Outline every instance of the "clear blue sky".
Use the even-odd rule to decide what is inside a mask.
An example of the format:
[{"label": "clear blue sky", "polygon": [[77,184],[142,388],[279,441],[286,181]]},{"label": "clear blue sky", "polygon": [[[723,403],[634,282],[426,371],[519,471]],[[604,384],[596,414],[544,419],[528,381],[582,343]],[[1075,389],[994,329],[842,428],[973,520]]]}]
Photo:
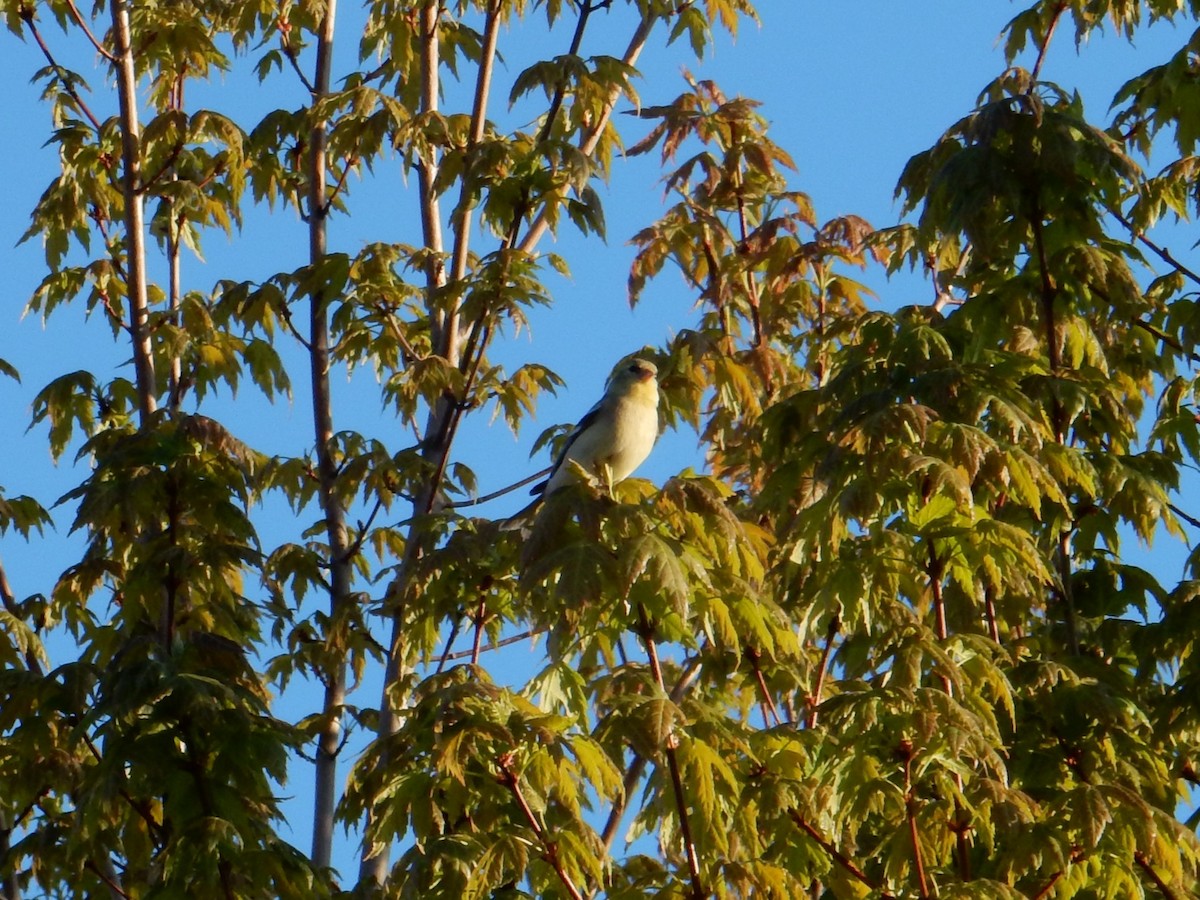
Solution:
[{"label": "clear blue sky", "polygon": [[[905,4],[878,0],[761,0],[762,27],[746,24],[734,43],[723,39],[703,63],[693,62],[682,45],[661,50],[661,35],[642,58],[641,98],[647,104],[666,102],[682,90],[681,67],[717,81],[726,93],[759,99],[775,141],[789,151],[799,167],[791,186],[812,195],[819,220],[853,212],[880,226],[895,223],[894,185],[905,162],[971,109],[980,90],[1004,68],[997,35],[1019,6],[1000,0],[927,0]],[[470,426],[459,446],[462,460],[475,467],[486,492],[547,464],[544,458],[528,461],[528,450],[541,427],[574,420],[596,400],[609,367],[619,356],[690,326],[692,299],[681,280],[668,273],[652,285],[638,311],[627,306],[625,282],[633,252],[627,238],[657,217],[662,194],[653,157],[617,162],[605,195],[609,242],[583,245],[570,234],[541,248],[563,254],[573,269],[573,279],[550,281],[558,306],[533,318],[533,334],[497,342],[493,356],[510,367],[534,360],[547,363],[567,380],[569,389],[544,402],[538,422],[514,439],[502,423]],[[29,76],[44,63],[36,45],[0,38],[0,123],[0,150],[11,171],[0,229],[0,270],[5,273],[0,305],[0,356],[20,368],[23,384],[0,380],[0,412],[7,423],[0,483],[8,494],[32,493],[47,505],[86,476],[69,458],[52,467],[42,426],[25,434],[33,395],[50,378],[85,366],[111,372],[128,354],[124,347],[114,349],[103,322],[82,323],[82,309],[62,310],[44,328],[35,317],[21,318],[23,306],[43,272],[38,241],[14,247],[38,195],[54,174],[54,154],[43,147],[50,124]],[[1042,76],[1080,91],[1093,121],[1103,124],[1112,95],[1125,79],[1163,60],[1186,38],[1167,24],[1144,32],[1135,48],[1120,38],[1095,39],[1077,55],[1069,28],[1061,29]],[[209,236],[205,263],[185,262],[187,286],[207,290],[218,277],[257,278],[304,263],[303,225],[292,215],[250,217],[246,231],[232,240]],[[297,400],[269,407],[250,389],[205,409],[250,443],[270,453],[299,454],[313,442],[301,366],[296,368]],[[353,251],[369,240],[417,241],[413,199],[394,172],[382,172],[378,186],[349,195],[353,216],[333,218],[331,240],[335,248]],[[70,510],[59,509],[57,537],[28,546],[12,536],[0,539],[0,554],[18,597],[48,589],[68,562]],[[362,430],[398,449],[406,439],[382,416],[374,381],[364,373],[349,383],[338,379],[336,428]],[[302,104],[303,92],[285,73],[262,90],[235,76],[191,95],[194,103],[241,111]],[[687,465],[699,465],[694,434],[667,434],[640,474],[659,482]],[[918,279],[902,278],[889,285],[876,270],[863,275],[887,308],[931,300],[932,290]],[[308,850],[311,771],[301,766],[287,789],[296,846]],[[91,53],[67,47],[52,26],[45,26],[66,64],[82,70],[99,93],[107,81]],[[302,526],[277,504],[258,520],[265,545],[294,538]],[[1172,585],[1182,566],[1184,550],[1161,540],[1143,563]],[[619,55],[626,32],[616,11],[583,52]],[[356,8],[343,4],[337,74],[344,75],[354,62]],[[291,690],[279,714],[297,718],[317,708],[318,690]],[[352,838],[340,844],[336,861],[347,876],[356,870]],[[373,683],[354,701],[374,706],[379,692]],[[1196,241],[1190,227],[1172,242],[1182,251]],[[523,51],[508,47],[509,72],[514,75]],[[516,500],[496,502],[496,516],[515,508]],[[60,644],[53,649],[60,660],[74,648]],[[562,52],[560,40],[544,52]],[[109,111],[111,97],[96,102]]]}]

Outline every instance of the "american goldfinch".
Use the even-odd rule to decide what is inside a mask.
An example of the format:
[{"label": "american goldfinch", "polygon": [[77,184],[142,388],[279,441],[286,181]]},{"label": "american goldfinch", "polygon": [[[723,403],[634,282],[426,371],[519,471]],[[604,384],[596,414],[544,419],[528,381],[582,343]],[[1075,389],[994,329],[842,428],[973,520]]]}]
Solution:
[{"label": "american goldfinch", "polygon": [[610,487],[626,478],[648,457],[658,436],[658,410],[659,394],[656,365],[636,358],[622,364],[610,379],[605,394],[584,416],[570,434],[542,489],[545,497],[576,478],[575,470],[566,463],[573,461],[600,481]]},{"label": "american goldfinch", "polygon": [[577,478],[579,472],[568,462],[573,462],[608,487],[625,479],[647,458],[658,436],[658,409],[659,395],[656,366],[650,362],[636,358],[622,363],[610,378],[604,395],[584,416],[572,431],[552,467],[548,480],[534,487],[530,493],[543,495],[506,522],[505,529],[519,527],[543,498]]}]

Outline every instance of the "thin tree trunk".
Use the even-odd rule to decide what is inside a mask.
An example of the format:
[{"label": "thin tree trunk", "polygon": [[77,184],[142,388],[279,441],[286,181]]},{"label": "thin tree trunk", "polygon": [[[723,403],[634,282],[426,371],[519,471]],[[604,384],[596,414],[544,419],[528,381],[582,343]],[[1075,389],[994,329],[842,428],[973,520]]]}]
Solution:
[{"label": "thin tree trunk", "polygon": [[[333,455],[333,420],[330,378],[330,338],[327,306],[331,298],[321,291],[310,298],[310,358],[318,486],[329,548],[331,620],[339,621],[351,596],[351,568],[345,511],[337,492],[337,470]],[[316,757],[312,862],[319,868],[331,866],[333,829],[337,790],[337,754],[340,746],[346,689],[345,658],[338,658],[324,674],[323,722]],[[311,265],[317,265],[327,253],[327,208],[326,173],[328,168],[326,122],[315,122],[310,136],[308,216]],[[329,0],[318,39],[313,98],[314,105],[330,92],[336,0]]]},{"label": "thin tree trunk", "polygon": [[[434,187],[439,161],[432,155],[419,161],[418,176],[423,242],[432,257],[426,272],[428,306],[431,317],[431,334],[433,345],[451,365],[458,365],[457,315],[451,313],[438,313],[434,308],[436,293],[445,285],[447,275],[442,258],[444,247],[440,206]],[[421,9],[422,60],[421,65],[421,114],[434,112],[438,109],[440,56],[439,31],[440,6],[435,2],[427,2]],[[396,732],[398,725],[391,688],[398,682],[404,662],[404,616],[402,610],[392,610],[392,625],[380,702],[378,736],[384,739]],[[423,550],[423,527],[421,519],[433,509],[441,475],[434,477],[413,502],[413,520],[396,583],[401,593],[409,572]],[[453,405],[444,398],[431,410],[425,426],[422,456],[435,462],[447,453]],[[360,884],[383,884],[387,877],[391,850],[386,844],[373,853],[370,839],[364,843],[359,875]],[[387,748],[380,748],[379,766],[386,768],[388,761]],[[366,827],[369,834],[375,817],[372,810],[368,810]]]},{"label": "thin tree trunk", "polygon": [[[182,327],[181,242],[180,237],[182,221],[172,200],[169,207],[167,227],[168,283],[168,306],[172,325],[178,329]],[[167,406],[172,414],[180,411],[185,390],[182,381],[182,361],[178,352],[174,351],[170,354],[168,375]],[[176,78],[170,101],[170,108],[174,111],[182,111],[184,79],[181,75]],[[178,174],[173,171],[170,177],[171,182],[178,182]]]},{"label": "thin tree trunk", "polygon": [[[21,892],[15,869],[9,869],[4,875],[0,885],[0,900],[21,900]],[[0,811],[0,859],[8,858],[11,845],[10,837],[11,833],[10,820],[7,812]]]},{"label": "thin tree trunk", "polygon": [[[126,0],[112,0],[111,13],[116,49],[114,60],[116,70],[122,146],[122,180],[126,257],[125,267],[129,325],[141,428],[147,428],[157,408],[157,387],[149,329],[144,200],[141,190],[140,139],[136,72],[132,46],[129,10]],[[109,895],[115,898],[125,896],[110,860],[105,855],[96,871],[107,884]]]},{"label": "thin tree trunk", "polygon": [[[614,88],[597,120],[590,130],[582,137],[579,147],[583,154],[589,155],[596,149],[611,117],[621,93],[620,88]],[[655,18],[648,14],[637,27],[622,57],[622,63],[629,66],[634,66],[639,58],[653,28]],[[531,223],[526,235],[517,245],[520,250],[531,253],[549,228],[549,219],[543,207]]]},{"label": "thin tree trunk", "polygon": [[148,323],[148,305],[144,216],[144,200],[141,191],[140,142],[136,77],[130,29],[129,9],[126,0],[113,0],[111,9],[114,35],[117,44],[115,57],[122,140],[122,185],[127,258],[126,271],[130,330],[141,426],[145,427],[157,407],[157,389]]},{"label": "thin tree trunk", "polygon": [[[414,498],[412,528],[389,600],[403,595],[407,574],[424,549],[422,518],[433,510],[457,423],[457,408],[445,398],[432,408],[424,429],[423,456],[434,464],[435,472],[425,490]],[[456,310],[440,314],[431,309],[431,334],[433,346],[439,349],[446,360],[462,370],[470,383],[487,342],[485,322],[460,323]],[[446,285],[447,275],[442,261],[444,250],[440,210],[432,188],[437,172],[437,159],[422,159],[418,171],[424,244],[434,257],[426,276],[431,304],[436,290]],[[395,733],[398,727],[392,690],[402,674],[404,651],[404,610],[392,609],[392,627],[382,690],[377,737],[382,740]],[[436,111],[438,105],[440,60],[437,36],[440,8],[436,2],[427,2],[422,8],[422,113]],[[484,32],[484,51],[476,87],[471,136],[474,141],[482,136],[498,27],[499,4],[490,6]],[[386,844],[373,853],[370,839],[364,845],[359,875],[361,884],[383,884],[387,876],[390,854]],[[523,241],[516,241],[521,219],[515,220],[506,244],[531,253],[547,229],[548,220],[543,209],[534,219]],[[470,218],[468,213],[454,222],[455,244],[451,262],[454,278],[464,277]],[[615,89],[596,124],[580,139],[580,149],[589,154],[595,150],[621,93]],[[631,66],[642,52],[655,20],[649,15],[638,25],[622,59]],[[389,761],[386,747],[380,747],[377,766],[386,767]],[[370,832],[374,816],[369,810],[366,829]]]}]

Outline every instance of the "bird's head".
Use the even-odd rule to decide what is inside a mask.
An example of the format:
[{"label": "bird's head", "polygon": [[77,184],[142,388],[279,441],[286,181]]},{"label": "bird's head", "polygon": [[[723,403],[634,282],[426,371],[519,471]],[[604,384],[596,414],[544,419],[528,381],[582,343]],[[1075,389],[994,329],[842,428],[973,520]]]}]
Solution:
[{"label": "bird's head", "polygon": [[656,379],[658,372],[657,367],[651,362],[638,358],[634,358],[623,362],[619,365],[613,376],[613,382],[622,381],[636,383],[644,383]]}]

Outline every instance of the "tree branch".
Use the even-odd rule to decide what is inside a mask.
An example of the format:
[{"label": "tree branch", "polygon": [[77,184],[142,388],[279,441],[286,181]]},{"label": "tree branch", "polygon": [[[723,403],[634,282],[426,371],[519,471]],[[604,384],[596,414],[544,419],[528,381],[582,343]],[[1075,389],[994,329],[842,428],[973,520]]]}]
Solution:
[{"label": "tree branch", "polygon": [[773,717],[775,726],[780,725],[782,721],[775,703],[771,695],[760,666],[761,652],[757,648],[747,647],[743,654],[750,663],[761,698],[760,702],[764,723],[768,728]]},{"label": "tree branch", "polygon": [[[156,849],[164,847],[167,841],[166,828],[154,818],[152,810],[147,802],[135,800],[124,785],[128,779],[126,775],[118,789],[118,793],[126,802],[147,824],[148,830]],[[82,741],[97,763],[103,761],[100,752],[91,736],[82,731]],[[49,793],[48,789],[42,793]]]},{"label": "tree branch", "polygon": [[[493,651],[537,636],[546,632],[547,628],[539,628],[525,631],[487,644],[479,649],[480,653]],[[473,648],[468,650],[442,653],[441,661],[453,661],[476,656],[476,652]],[[453,639],[448,639],[447,646],[448,651]]]},{"label": "tree branch", "polygon": [[[1035,199],[1034,208],[1030,221],[1034,239],[1034,249],[1038,263],[1041,281],[1041,302],[1051,380],[1051,418],[1056,442],[1065,446],[1067,441],[1066,409],[1059,395],[1057,382],[1062,366],[1058,329],[1054,307],[1058,291],[1051,276],[1045,243],[1042,212]],[[1065,530],[1059,534],[1057,553],[1057,565],[1061,587],[1059,592],[1063,605],[1069,647],[1073,655],[1079,654],[1079,636],[1073,596],[1070,583],[1070,569],[1069,532]]]},{"label": "tree branch", "polygon": [[1187,513],[1173,503],[1168,503],[1168,508],[1178,517],[1185,521],[1193,527],[1200,528],[1200,519]]},{"label": "tree branch", "polygon": [[[663,749],[665,754],[674,795],[691,881],[692,900],[702,900],[708,895],[701,877],[697,847],[691,831],[684,788],[677,758],[678,737],[673,733],[668,735]],[[646,648],[652,675],[660,690],[666,695],[666,689],[658,654],[653,625],[643,605],[639,604],[639,615],[643,642]]]},{"label": "tree branch", "polygon": [[84,864],[84,868],[92,872],[103,881],[111,895],[129,900],[130,895],[123,890],[111,871],[103,871],[95,861],[89,858]]},{"label": "tree branch", "polygon": [[1050,895],[1058,881],[1065,875],[1065,870],[1060,870],[1053,875],[1049,880],[1030,900],[1043,900]]},{"label": "tree branch", "polygon": [[903,763],[905,807],[907,823],[912,850],[919,897],[924,900],[930,896],[916,817],[916,801],[911,776],[911,765],[913,757],[913,746],[911,741],[905,738],[900,741],[898,752]]},{"label": "tree branch", "polygon": [[1176,894],[1164,880],[1159,876],[1146,856],[1141,850],[1137,850],[1134,854],[1135,863],[1139,866],[1149,879],[1155,884],[1166,900],[1176,900]]},{"label": "tree branch", "polygon": [[281,47],[293,70],[306,90],[315,98],[319,92],[318,88],[310,81],[300,66],[297,53],[289,40],[292,25],[287,20],[281,20],[277,26],[280,33]]},{"label": "tree branch", "polygon": [[[645,769],[648,760],[642,755],[634,753],[623,780],[623,789],[619,798],[615,801],[601,834],[601,840],[606,851],[610,851],[618,828],[627,808],[628,799],[632,794]],[[701,660],[699,655],[689,660],[683,668],[679,679],[669,695],[673,703],[679,703],[686,691],[699,675]]]},{"label": "tree branch", "polygon": [[471,651],[471,666],[478,666],[481,649],[483,629],[487,619],[487,611],[484,596],[481,591],[479,598],[473,624],[474,628],[474,636]]},{"label": "tree branch", "polygon": [[527,485],[549,474],[553,467],[551,466],[543,469],[512,484],[482,496],[465,500],[445,503],[443,508],[452,509],[470,507],[483,504]]},{"label": "tree branch", "polygon": [[[310,296],[310,339],[308,343],[318,491],[329,549],[329,600],[331,621],[338,622],[351,600],[352,577],[346,511],[338,491],[339,474],[333,458],[334,432],[330,378],[330,328],[325,291],[318,289]],[[337,788],[337,756],[341,743],[346,694],[346,664],[344,656],[331,661],[329,670],[322,673],[325,687],[315,766],[312,851],[313,864],[319,869],[330,867]],[[327,199],[328,147],[327,122],[314,121],[309,134],[309,153],[307,161],[309,261],[314,267],[327,256]],[[317,33],[315,80],[311,86],[314,108],[330,91],[337,0],[328,0]]]},{"label": "tree branch", "polygon": [[94,35],[73,0],[66,0],[72,18],[84,33],[97,52],[107,61],[112,64],[116,64],[116,58]]},{"label": "tree branch", "polygon": [[383,506],[384,501],[382,497],[377,497],[371,511],[365,521],[358,521],[358,533],[354,540],[346,547],[344,561],[348,562],[354,558],[361,550],[368,532]]},{"label": "tree branch", "polygon": [[989,636],[998,646],[1000,643],[1000,638],[996,614],[995,601],[995,590],[989,585],[984,587],[984,602],[985,618],[987,623]]},{"label": "tree branch", "polygon": [[512,768],[512,754],[506,754],[497,761],[501,771],[499,782],[509,789],[520,809],[524,818],[542,846],[544,858],[550,863],[572,900],[583,900],[583,896],[573,883],[563,866],[557,851],[557,845],[548,835],[545,828],[534,813],[525,798],[518,779]]},{"label": "tree branch", "polygon": [[[584,155],[590,155],[595,149],[611,117],[621,93],[620,88],[614,88],[591,130],[584,134],[578,147]],[[622,63],[628,66],[635,65],[651,33],[655,20],[652,14],[647,13],[637,27],[622,58]],[[547,210],[544,206],[531,223],[528,231],[517,247],[523,251],[531,252],[548,228]]]},{"label": "tree branch", "polygon": [[[412,501],[413,515],[405,548],[397,576],[388,593],[402,593],[411,570],[424,551],[426,540],[423,518],[431,512],[438,497],[453,438],[452,424],[458,406],[445,395],[430,408],[424,428],[422,457],[433,462],[435,473]],[[447,316],[438,310],[439,295],[445,284],[444,248],[439,204],[435,188],[439,160],[431,153],[430,158],[420,160],[417,171],[423,245],[430,259],[425,271],[427,306],[430,319],[431,346],[453,366],[461,362],[447,354],[454,343],[447,336]],[[420,111],[423,116],[438,111],[440,88],[440,4],[434,0],[426,0],[418,11],[420,27]],[[391,689],[400,677],[403,661],[404,622],[400,610],[390,610],[391,630],[383,679],[377,735],[382,738],[390,736],[399,727]],[[386,880],[389,854],[387,847],[369,856],[370,848],[364,846],[359,872],[360,881],[382,885]],[[381,750],[377,765],[385,769],[389,759],[386,747]],[[368,809],[366,830],[370,833],[375,817],[374,809]]]},{"label": "tree branch", "polygon": [[149,193],[152,187],[170,172],[186,144],[182,139],[176,142],[167,158],[151,176],[139,185],[139,193]]},{"label": "tree branch", "polygon": [[[176,217],[174,199],[168,202],[167,216],[168,302],[171,323],[178,329],[182,324],[182,295],[180,231],[185,220],[182,214]],[[185,390],[182,374],[182,361],[178,352],[172,352],[169,361],[168,384],[168,407],[174,414],[180,410]],[[180,72],[176,77],[169,101],[170,109],[182,112],[183,100],[184,75]],[[177,161],[183,145],[182,139],[173,149],[169,159],[147,185],[151,184]],[[170,180],[175,181],[179,178],[177,172],[172,171]]]},{"label": "tree branch", "polygon": [[342,161],[340,173],[336,182],[328,194],[323,207],[323,214],[328,215],[337,197],[344,188],[346,180],[351,169],[356,163],[352,160],[348,159]]},{"label": "tree branch", "polygon": [[[743,272],[752,328],[752,349],[758,350],[762,348],[765,339],[760,312],[761,303],[758,283],[751,268],[747,267]],[[749,229],[744,186],[741,167],[743,162],[739,159],[734,176],[740,242],[738,248],[746,248],[749,236]],[[734,125],[731,130],[730,151],[737,144],[739,129]]]},{"label": "tree branch", "polygon": [[834,861],[858,881],[870,889],[880,891],[880,897],[884,900],[895,900],[894,895],[882,887],[880,883],[868,876],[860,867],[841,852],[818,832],[794,807],[787,812],[795,824],[820,846]]},{"label": "tree branch", "polygon": [[[501,0],[491,0],[486,13],[480,59],[476,81],[467,151],[467,158],[482,139],[484,132],[493,71],[495,63],[500,22]],[[461,282],[465,278],[470,237],[471,211],[465,207],[469,189],[469,163],[462,179],[458,205],[460,212],[455,227],[455,239],[452,255],[450,280],[454,283]],[[457,342],[457,311],[448,323],[449,329]]]},{"label": "tree branch", "polygon": [[817,679],[807,703],[806,727],[811,729],[816,726],[818,718],[818,710],[823,692],[823,686],[827,674],[833,643],[840,630],[840,615],[835,613],[829,624],[818,668]]},{"label": "tree branch", "polygon": [[123,163],[122,188],[127,249],[127,289],[130,319],[129,323],[141,425],[145,429],[157,407],[157,391],[151,342],[148,326],[148,297],[144,213],[144,199],[141,193],[140,138],[138,111],[137,78],[131,40],[128,0],[112,0],[111,7],[113,30],[117,45],[116,58]]},{"label": "tree branch", "polygon": [[1051,13],[1051,18],[1045,34],[1039,46],[1037,58],[1031,72],[1031,91],[1033,86],[1037,82],[1052,39],[1062,15],[1068,7],[1068,3],[1062,0]]},{"label": "tree branch", "polygon": [[[62,82],[63,88],[74,101],[81,112],[87,119],[97,133],[101,130],[101,124],[76,90],[67,76],[67,70],[58,64],[36,25],[34,17],[34,6],[22,6],[20,12],[21,18],[26,24],[50,66],[55,70]],[[105,55],[115,63],[111,55]]]}]

